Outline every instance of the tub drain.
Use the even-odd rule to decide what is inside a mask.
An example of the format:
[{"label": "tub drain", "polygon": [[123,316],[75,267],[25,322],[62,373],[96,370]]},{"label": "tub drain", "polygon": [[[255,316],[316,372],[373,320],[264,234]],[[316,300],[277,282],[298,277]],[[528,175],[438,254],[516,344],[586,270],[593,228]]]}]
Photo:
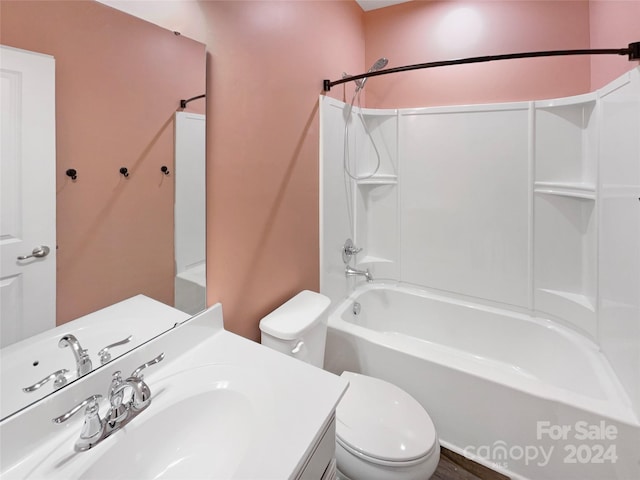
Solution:
[{"label": "tub drain", "polygon": [[357,302],[354,302],[352,310],[353,314],[356,315],[356,316],[360,314],[361,310],[361,304]]}]

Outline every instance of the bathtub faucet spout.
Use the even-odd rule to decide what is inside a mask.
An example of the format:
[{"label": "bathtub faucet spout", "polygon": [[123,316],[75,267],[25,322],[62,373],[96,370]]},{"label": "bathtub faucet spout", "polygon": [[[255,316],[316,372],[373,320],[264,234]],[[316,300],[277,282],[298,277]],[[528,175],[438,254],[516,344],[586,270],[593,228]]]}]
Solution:
[{"label": "bathtub faucet spout", "polygon": [[358,270],[348,265],[346,267],[345,274],[347,277],[352,276],[363,276],[365,277],[367,282],[372,282],[373,278],[369,270],[370,269],[362,270]]}]

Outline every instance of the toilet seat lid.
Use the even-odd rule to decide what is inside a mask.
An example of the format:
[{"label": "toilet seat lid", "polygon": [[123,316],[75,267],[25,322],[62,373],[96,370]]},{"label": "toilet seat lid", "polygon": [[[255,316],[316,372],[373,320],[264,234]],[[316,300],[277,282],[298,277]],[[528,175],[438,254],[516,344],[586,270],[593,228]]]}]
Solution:
[{"label": "toilet seat lid", "polygon": [[417,401],[406,392],[394,385],[382,380],[350,372],[344,372],[341,376],[350,382],[349,388],[338,405],[336,415],[337,419],[336,432],[338,440],[355,451],[367,457],[384,461],[397,462],[405,462],[418,459],[427,455],[436,445],[436,434],[434,425],[427,413]]}]

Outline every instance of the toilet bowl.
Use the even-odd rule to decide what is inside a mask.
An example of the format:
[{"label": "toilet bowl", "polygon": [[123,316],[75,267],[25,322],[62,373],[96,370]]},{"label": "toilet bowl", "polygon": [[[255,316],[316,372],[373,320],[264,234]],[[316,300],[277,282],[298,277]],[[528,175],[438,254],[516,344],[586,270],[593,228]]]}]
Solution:
[{"label": "toilet bowl", "polygon": [[[352,372],[344,371],[341,376],[349,381],[349,387],[336,409],[336,458],[339,478],[346,480],[426,480],[434,473],[439,460],[440,448],[435,428],[428,414],[416,400],[400,388],[386,381]],[[323,365],[327,326],[327,311],[331,301],[326,296],[304,290],[260,321],[261,344],[319,367]]]},{"label": "toilet bowl", "polygon": [[439,459],[440,449],[433,423],[427,413],[415,399],[395,385],[379,379],[351,372],[343,372],[341,376],[349,381],[349,388],[337,407],[336,416],[336,455],[339,471],[343,478],[348,479],[386,480],[392,478],[396,480],[421,480],[428,479],[436,469]]}]

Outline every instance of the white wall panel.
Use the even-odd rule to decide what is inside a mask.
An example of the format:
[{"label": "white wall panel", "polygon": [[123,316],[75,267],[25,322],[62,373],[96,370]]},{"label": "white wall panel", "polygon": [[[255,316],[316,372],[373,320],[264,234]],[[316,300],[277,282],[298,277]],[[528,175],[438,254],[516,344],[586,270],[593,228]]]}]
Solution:
[{"label": "white wall panel", "polygon": [[205,180],[205,133],[206,119],[205,115],[183,112],[176,112],[175,117],[175,175],[175,244],[176,272],[180,273],[190,268],[205,264],[206,252],[206,228],[205,197],[206,193]]},{"label": "white wall panel", "polygon": [[619,80],[601,90],[600,181],[599,283],[599,342],[630,397],[636,412],[640,416],[640,284],[640,68],[636,68]]},{"label": "white wall panel", "polygon": [[401,159],[399,177],[401,204],[401,276],[404,281],[528,308],[530,293],[529,281],[530,271],[529,259],[530,239],[529,206],[530,202],[528,104],[512,104],[508,107],[501,106],[437,109],[409,112],[401,116],[400,127]]},{"label": "white wall panel", "polygon": [[345,240],[353,235],[352,205],[353,201],[353,186],[351,181],[346,181],[343,171],[344,153],[344,114],[345,104],[329,97],[320,96],[320,103],[320,291],[335,302],[347,294],[347,285],[341,253]]},{"label": "white wall panel", "polygon": [[[320,235],[321,239],[320,278],[321,292],[335,301],[345,297],[355,285],[364,281],[363,277],[345,278],[345,265],[342,259],[342,250],[346,239],[351,238],[362,251],[349,264],[359,269],[369,269],[375,278],[398,278],[397,259],[399,252],[398,236],[397,161],[397,110],[362,110],[362,116],[357,106],[349,115],[350,105],[327,97],[320,97],[321,146],[320,151],[321,162]],[[345,122],[348,118],[348,140],[345,147]],[[345,162],[352,176],[359,177],[355,180],[344,171]]]}]

